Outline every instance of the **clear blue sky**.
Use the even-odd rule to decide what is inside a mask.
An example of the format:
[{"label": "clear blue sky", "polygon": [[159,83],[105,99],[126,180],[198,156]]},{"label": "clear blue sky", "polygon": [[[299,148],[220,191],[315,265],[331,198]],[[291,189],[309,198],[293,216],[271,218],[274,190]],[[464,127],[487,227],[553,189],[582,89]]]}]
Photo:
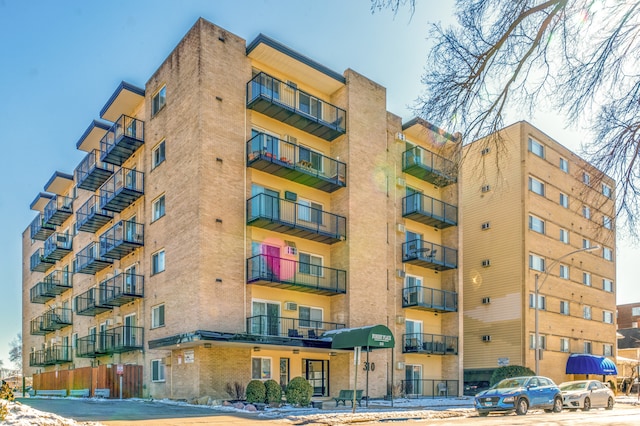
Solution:
[{"label": "clear blue sky", "polygon": [[[418,3],[415,15],[411,18],[408,10],[401,10],[396,17],[388,10],[371,15],[369,0],[324,0],[320,1],[282,0],[176,0],[102,1],[0,0],[0,123],[3,133],[0,145],[0,182],[4,183],[0,195],[0,293],[0,358],[8,365],[9,343],[21,329],[21,235],[35,216],[28,207],[55,170],[71,173],[83,157],[75,143],[122,80],[142,87],[197,19],[202,17],[249,41],[262,32],[339,73],[350,67],[387,88],[387,109],[406,120],[412,117],[409,108],[421,91],[420,78],[427,54],[427,21],[446,21],[451,19],[453,0]],[[632,273],[624,274],[624,263],[632,264],[634,252],[618,248],[618,302],[640,301],[640,290],[633,290]],[[581,136],[565,129],[547,116],[540,115],[530,121],[571,149],[578,149]],[[509,121],[532,118],[514,115]]]}]

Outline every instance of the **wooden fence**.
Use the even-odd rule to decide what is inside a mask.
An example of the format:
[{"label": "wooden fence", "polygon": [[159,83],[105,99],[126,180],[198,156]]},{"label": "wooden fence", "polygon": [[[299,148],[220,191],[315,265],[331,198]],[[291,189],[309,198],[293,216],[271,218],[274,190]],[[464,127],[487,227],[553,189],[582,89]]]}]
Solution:
[{"label": "wooden fence", "polygon": [[[64,370],[39,373],[33,375],[33,390],[59,390],[66,389],[67,391],[81,389],[89,389],[91,397],[95,395],[95,389],[110,389],[110,398],[120,398],[120,375],[118,374],[118,365],[114,364],[104,364],[96,367],[86,367],[69,370]],[[122,369],[122,397],[127,398],[142,397],[142,366],[138,365],[121,365]]]}]

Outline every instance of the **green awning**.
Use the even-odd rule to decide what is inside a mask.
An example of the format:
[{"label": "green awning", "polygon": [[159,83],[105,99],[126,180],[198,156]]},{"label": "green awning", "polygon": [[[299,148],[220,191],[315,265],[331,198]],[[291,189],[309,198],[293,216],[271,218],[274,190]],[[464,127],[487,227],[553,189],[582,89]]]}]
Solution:
[{"label": "green awning", "polygon": [[322,338],[329,337],[332,339],[331,349],[352,349],[359,346],[364,350],[368,347],[370,350],[384,348],[393,348],[395,344],[393,335],[389,328],[383,325],[364,326],[366,327],[331,330],[323,333]]}]

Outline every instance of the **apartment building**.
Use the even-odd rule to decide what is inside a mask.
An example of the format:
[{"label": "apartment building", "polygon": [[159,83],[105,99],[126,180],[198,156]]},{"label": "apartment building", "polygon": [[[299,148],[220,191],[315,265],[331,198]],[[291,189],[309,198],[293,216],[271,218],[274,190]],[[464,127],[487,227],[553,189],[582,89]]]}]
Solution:
[{"label": "apartment building", "polygon": [[636,302],[637,303],[630,303],[619,305],[617,305],[617,325],[619,329],[638,328],[638,324],[640,321],[640,303]]},{"label": "apartment building", "polygon": [[[360,370],[357,386],[373,398],[394,394],[455,396],[461,393],[462,369],[461,270],[458,216],[459,186],[456,165],[461,152],[460,139],[418,118],[405,123],[386,110],[386,89],[351,69],[338,73],[262,34],[250,42],[200,18],[143,87],[122,82],[75,145],[87,155],[72,173],[55,172],[30,207],[38,213],[23,235],[23,332],[25,373],[36,376],[99,366],[137,366],[139,396],[186,398],[205,395],[227,399],[226,385],[273,378],[285,386],[295,376],[308,378],[317,397],[336,396],[341,389],[353,388],[356,369]],[[352,362],[356,345],[364,348],[358,367]]]},{"label": "apartment building", "polygon": [[[608,357],[615,356],[616,338],[614,183],[609,177],[527,122],[518,122],[499,131],[500,140],[489,138],[476,141],[464,147],[462,213],[464,244],[464,335],[465,347],[464,368],[465,382],[488,381],[494,369],[506,365],[522,365],[547,376],[559,383],[572,377],[564,373],[570,353],[584,353]],[[539,358],[536,363],[536,322],[539,339]],[[536,321],[536,284],[538,288],[538,317]]]}]

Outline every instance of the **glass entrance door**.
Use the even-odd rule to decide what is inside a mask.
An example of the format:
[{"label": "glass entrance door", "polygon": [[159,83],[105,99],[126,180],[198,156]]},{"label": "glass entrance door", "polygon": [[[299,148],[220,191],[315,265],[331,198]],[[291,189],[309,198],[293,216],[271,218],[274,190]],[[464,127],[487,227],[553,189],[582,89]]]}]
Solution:
[{"label": "glass entrance door", "polygon": [[277,336],[280,335],[280,316],[279,318],[280,307],[280,303],[274,303],[258,301],[253,301],[252,306],[252,310],[253,320],[251,324],[252,328],[252,334]]},{"label": "glass entrance door", "polygon": [[416,365],[406,364],[405,367],[405,386],[404,393],[407,395],[422,395],[422,365]]},{"label": "glass entrance door", "polygon": [[329,360],[319,360],[303,359],[303,375],[311,385],[313,390],[313,396],[329,396]]}]

